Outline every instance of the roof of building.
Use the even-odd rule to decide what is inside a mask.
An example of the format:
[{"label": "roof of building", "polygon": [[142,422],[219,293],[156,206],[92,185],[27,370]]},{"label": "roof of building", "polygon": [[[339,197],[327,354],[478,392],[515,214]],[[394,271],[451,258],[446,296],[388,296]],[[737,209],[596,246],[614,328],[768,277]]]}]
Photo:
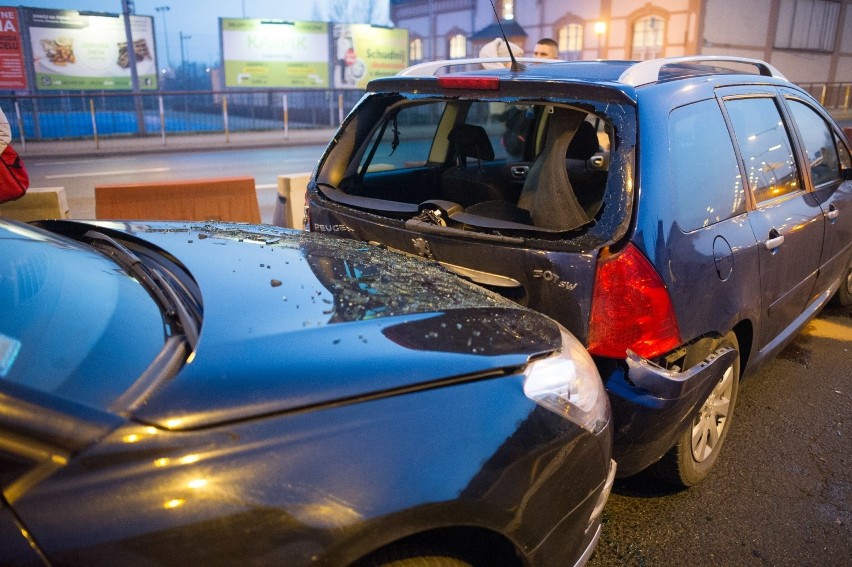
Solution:
[{"label": "roof of building", "polygon": [[491,24],[472,34],[470,38],[472,40],[493,39],[502,36],[504,31],[507,37],[527,37],[528,35],[516,20],[511,20],[507,21],[502,21],[502,32],[500,25],[496,22]]}]

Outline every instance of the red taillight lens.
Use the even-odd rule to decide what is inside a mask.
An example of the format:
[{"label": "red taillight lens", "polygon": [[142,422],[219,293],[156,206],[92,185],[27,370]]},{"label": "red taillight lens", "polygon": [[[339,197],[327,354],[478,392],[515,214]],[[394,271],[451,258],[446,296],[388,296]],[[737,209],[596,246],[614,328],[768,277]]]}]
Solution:
[{"label": "red taillight lens", "polygon": [[654,358],[673,349],[681,344],[680,334],[670,297],[660,277],[651,264],[631,243],[617,253],[601,257],[598,261],[591,307],[588,344],[589,353],[614,358],[625,358],[627,348],[646,358]]},{"label": "red taillight lens", "polygon": [[438,84],[441,88],[454,89],[485,90],[498,90],[499,86],[499,77],[483,76],[472,77],[458,76],[439,76],[437,79]]}]

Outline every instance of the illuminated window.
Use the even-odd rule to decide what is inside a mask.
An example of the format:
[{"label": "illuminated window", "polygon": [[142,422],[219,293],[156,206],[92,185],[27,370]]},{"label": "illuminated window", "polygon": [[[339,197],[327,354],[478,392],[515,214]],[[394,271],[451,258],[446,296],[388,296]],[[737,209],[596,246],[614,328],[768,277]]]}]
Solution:
[{"label": "illuminated window", "polygon": [[561,53],[570,52],[575,53],[583,50],[583,26],[576,23],[569,23],[558,30],[558,38],[559,50]]},{"label": "illuminated window", "polygon": [[504,20],[514,20],[514,0],[503,0],[502,5],[502,12]]},{"label": "illuminated window", "polygon": [[450,38],[449,45],[449,58],[453,59],[456,58],[464,58],[467,54],[467,39],[465,35],[461,34],[456,34]]},{"label": "illuminated window", "polygon": [[658,16],[650,16],[639,19],[634,23],[633,28],[632,58],[636,60],[644,60],[662,57],[663,53],[663,43],[665,24],[664,20]]},{"label": "illuminated window", "polygon": [[410,41],[409,50],[409,60],[413,62],[422,60],[423,57],[422,52],[422,42],[421,38],[415,38]]}]

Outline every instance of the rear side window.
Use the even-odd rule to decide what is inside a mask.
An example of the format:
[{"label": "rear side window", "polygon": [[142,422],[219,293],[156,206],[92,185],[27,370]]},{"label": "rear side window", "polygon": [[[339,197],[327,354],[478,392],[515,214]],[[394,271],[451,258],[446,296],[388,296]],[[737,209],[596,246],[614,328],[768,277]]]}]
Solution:
[{"label": "rear side window", "polygon": [[443,109],[443,105],[411,105],[400,108],[377,132],[377,138],[370,149],[362,158],[360,169],[366,167],[368,172],[404,169],[424,166],[428,160],[437,123]]},{"label": "rear side window", "polygon": [[745,168],[748,184],[758,204],[804,189],[800,183],[790,137],[785,127],[775,99],[767,97],[727,100],[725,105],[730,117]]},{"label": "rear side window", "polygon": [[790,100],[789,105],[803,141],[814,186],[818,186],[827,183],[840,181],[840,165],[832,131],[820,115],[811,108],[799,101]]},{"label": "rear side window", "polygon": [[746,209],[744,189],[731,139],[717,102],[712,99],[677,108],[670,114],[669,125],[670,151],[674,192],[674,204],[680,228],[686,231],[695,230],[743,213]]}]

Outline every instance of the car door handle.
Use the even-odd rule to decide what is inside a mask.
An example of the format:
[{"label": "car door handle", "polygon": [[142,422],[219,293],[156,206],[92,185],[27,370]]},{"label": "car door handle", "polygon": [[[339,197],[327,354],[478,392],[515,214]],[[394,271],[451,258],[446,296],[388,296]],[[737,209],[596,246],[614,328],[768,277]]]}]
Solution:
[{"label": "car door handle", "polygon": [[510,172],[513,177],[519,179],[525,179],[529,171],[530,167],[526,165],[519,166],[513,166],[510,168]]},{"label": "car door handle", "polygon": [[766,240],[765,245],[766,249],[773,251],[782,245],[784,241],[784,236],[779,233],[776,229],[772,229],[769,234],[769,238]]},{"label": "car door handle", "polygon": [[826,215],[828,219],[832,221],[836,219],[839,215],[839,211],[834,204],[830,204],[829,210]]}]

